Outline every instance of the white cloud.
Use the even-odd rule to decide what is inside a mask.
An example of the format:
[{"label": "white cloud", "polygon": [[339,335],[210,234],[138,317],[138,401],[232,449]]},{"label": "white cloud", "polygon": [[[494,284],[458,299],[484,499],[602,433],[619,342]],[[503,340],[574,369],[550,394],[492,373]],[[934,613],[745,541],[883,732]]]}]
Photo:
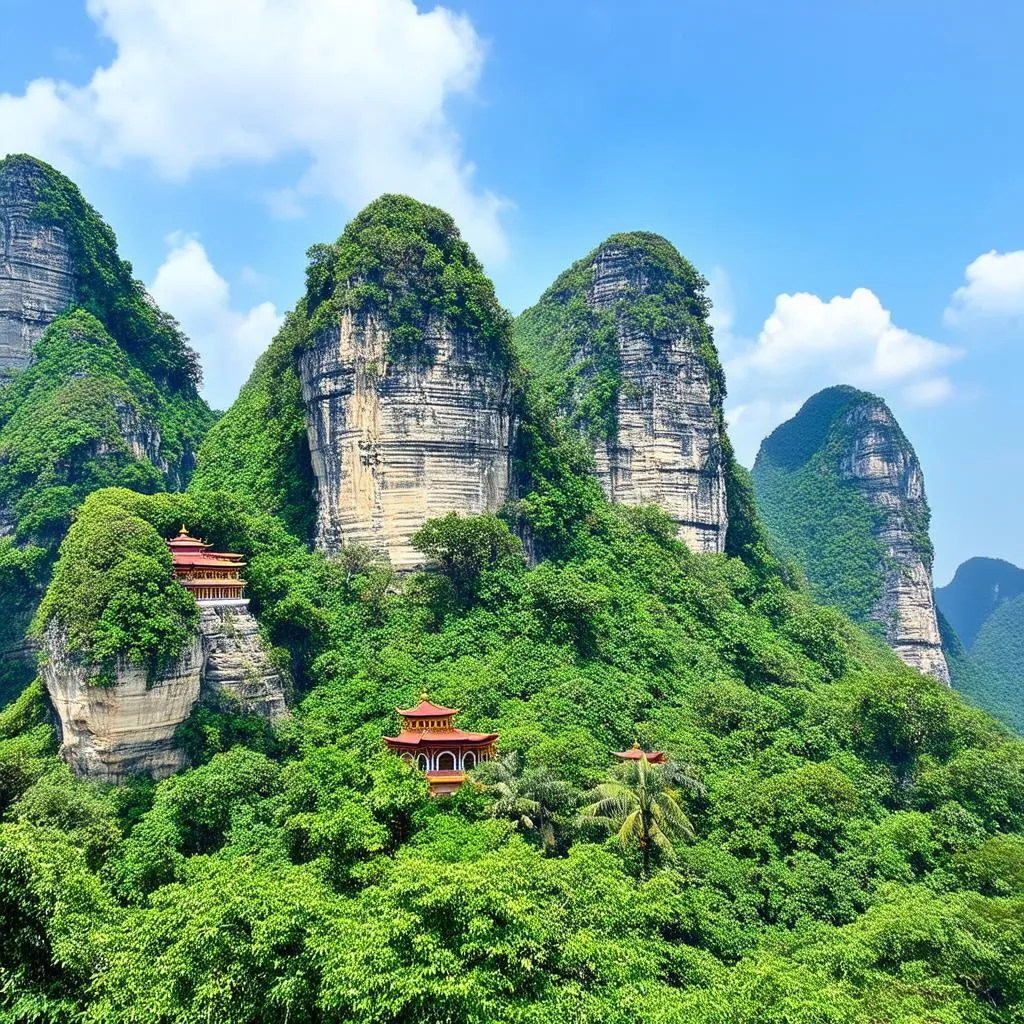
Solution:
[{"label": "white cloud", "polygon": [[962,352],[896,326],[876,295],[867,288],[857,288],[849,297],[837,296],[827,302],[810,293],[782,294],[776,297],[773,313],[766,319],[754,347],[731,362],[732,373],[743,375],[751,373],[791,377],[794,373],[818,368],[840,373],[852,382],[867,385],[889,382],[928,372],[956,360]]},{"label": "white cloud", "polygon": [[447,104],[452,97],[471,94],[483,66],[484,47],[468,19],[439,7],[422,14],[409,0],[124,0],[87,0],[88,13],[117,48],[114,59],[81,87],[42,78],[29,83],[22,95],[0,94],[0,152],[25,150],[67,166],[80,161],[114,167],[135,160],[147,163],[167,179],[182,180],[198,170],[298,157],[306,165],[298,180],[269,197],[280,214],[296,215],[309,197],[326,195],[355,208],[384,191],[405,191],[450,210],[485,258],[500,258],[507,248],[499,217],[504,201],[474,184],[474,168],[462,155],[461,140],[448,119]]},{"label": "white cloud", "polygon": [[944,315],[945,323],[953,326],[979,318],[993,318],[1010,319],[1024,317],[1024,249],[1002,253],[993,250],[981,255],[968,265],[965,271],[966,284],[956,290]]},{"label": "white cloud", "polygon": [[915,405],[934,405],[947,399],[955,392],[951,380],[937,372],[962,356],[962,351],[914,333],[894,323],[891,314],[871,290],[859,287],[848,296],[836,296],[827,301],[811,293],[781,294],[776,297],[772,313],[765,320],[757,338],[745,341],[730,335],[735,355],[725,361],[731,403],[727,410],[731,438],[741,462],[750,465],[762,439],[777,425],[792,416],[806,398],[825,387],[844,382],[875,391],[890,399],[896,395]]},{"label": "white cloud", "polygon": [[204,395],[213,407],[224,409],[229,405],[248,376],[256,359],[261,355],[280,326],[283,318],[271,302],[263,302],[246,311],[232,309],[229,285],[211,263],[204,247],[196,238],[177,234],[168,239],[170,250],[149,288],[159,305],[177,318],[201,357],[204,370]]}]

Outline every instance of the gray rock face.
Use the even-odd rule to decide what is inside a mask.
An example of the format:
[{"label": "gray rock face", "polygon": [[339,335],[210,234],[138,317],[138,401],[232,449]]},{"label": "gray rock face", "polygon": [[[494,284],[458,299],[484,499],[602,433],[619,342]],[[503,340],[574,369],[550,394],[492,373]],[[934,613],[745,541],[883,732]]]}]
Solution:
[{"label": "gray rock face", "polygon": [[133,775],[146,774],[161,780],[184,766],[186,756],[174,743],[175,729],[187,719],[198,699],[228,694],[237,700],[242,709],[274,721],[287,714],[282,680],[272,666],[246,602],[202,607],[200,627],[177,660],[149,686],[144,668],[119,662],[114,686],[100,686],[91,682],[96,667],[82,664],[69,654],[64,633],[52,622],[45,635],[42,671],[49,695],[60,722],[61,754],[77,774],[95,781],[119,783]]},{"label": "gray rock face", "polygon": [[949,685],[950,677],[939,635],[930,564],[922,554],[913,528],[914,515],[925,507],[924,478],[916,454],[908,447],[892,414],[883,403],[859,403],[846,412],[846,423],[852,430],[853,441],[839,462],[840,477],[854,482],[881,513],[881,526],[876,535],[886,549],[882,595],[870,616],[884,626],[888,642],[904,662]]},{"label": "gray rock face", "polygon": [[244,602],[221,602],[202,605],[200,628],[206,653],[203,680],[204,694],[217,696],[228,694],[249,712],[258,714],[272,721],[287,715],[282,679],[272,663],[260,636],[256,620]]},{"label": "gray rock face", "polygon": [[372,315],[358,318],[347,312],[300,357],[299,367],[313,467],[318,486],[317,544],[323,551],[336,552],[344,542],[365,545],[388,555],[397,570],[410,569],[422,564],[422,555],[410,546],[410,537],[428,519],[454,510],[468,515],[497,509],[507,498],[510,482],[511,385],[506,370],[494,364],[478,339],[457,335],[440,324],[427,331],[426,346],[433,353],[429,363],[390,359],[388,328]]},{"label": "gray rock face", "polygon": [[61,754],[77,775],[101,782],[122,782],[134,774],[148,774],[158,779],[167,777],[184,765],[184,753],[174,745],[173,738],[176,727],[187,718],[200,695],[203,663],[203,644],[198,632],[173,665],[148,687],[145,669],[126,664],[118,665],[115,686],[101,686],[90,683],[94,668],[80,664],[68,653],[64,634],[52,623],[45,638],[45,658],[42,668],[47,690],[60,722]]},{"label": "gray rock face", "polygon": [[29,364],[33,346],[48,325],[71,304],[74,294],[73,268],[68,241],[62,228],[40,224],[35,218],[42,180],[41,172],[27,163],[15,163],[0,179],[0,383]]},{"label": "gray rock face", "polygon": [[[724,463],[713,406],[709,370],[693,339],[682,335],[665,342],[636,329],[628,319],[620,317],[617,327],[621,380],[617,409],[618,430],[614,439],[593,444],[599,480],[610,501],[633,505],[651,503],[660,506],[677,524],[679,537],[696,552],[723,552],[728,524]],[[608,245],[596,255],[588,302],[596,310],[609,309],[625,296],[644,292],[648,284],[627,249]]]}]

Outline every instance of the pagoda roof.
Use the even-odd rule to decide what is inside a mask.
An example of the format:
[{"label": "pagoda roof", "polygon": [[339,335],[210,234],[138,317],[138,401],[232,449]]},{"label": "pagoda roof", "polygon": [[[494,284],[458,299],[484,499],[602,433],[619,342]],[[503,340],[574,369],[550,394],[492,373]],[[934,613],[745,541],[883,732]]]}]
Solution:
[{"label": "pagoda roof", "polygon": [[625,760],[639,760],[645,757],[649,763],[662,763],[666,760],[664,752],[658,751],[645,751],[640,748],[638,743],[636,743],[628,750],[620,752],[613,752],[613,756]]},{"label": "pagoda roof", "polygon": [[442,730],[401,730],[396,737],[384,737],[384,742],[392,746],[409,747],[464,744],[471,745],[485,745],[497,741],[498,733],[485,734],[468,732],[455,728]]},{"label": "pagoda roof", "polygon": [[172,556],[173,564],[177,566],[221,566],[231,568],[240,568],[245,564],[240,555],[213,552],[209,553],[185,554],[174,552]]},{"label": "pagoda roof", "polygon": [[166,542],[171,551],[173,561],[176,566],[200,566],[221,565],[227,567],[237,567],[244,557],[239,553],[209,551],[212,546],[197,538],[190,536],[183,524],[178,536]]},{"label": "pagoda roof", "polygon": [[459,713],[459,709],[450,708],[434,704],[429,701],[427,692],[423,691],[420,701],[415,707],[408,709],[395,708],[400,716],[413,718],[426,717],[447,717]]}]

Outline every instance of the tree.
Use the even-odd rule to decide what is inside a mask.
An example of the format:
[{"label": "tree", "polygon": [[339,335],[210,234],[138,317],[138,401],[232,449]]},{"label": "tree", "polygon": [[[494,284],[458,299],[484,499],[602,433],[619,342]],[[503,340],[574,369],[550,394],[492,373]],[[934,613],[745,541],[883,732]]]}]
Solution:
[{"label": "tree", "polygon": [[429,520],[411,538],[412,545],[427,556],[450,581],[459,600],[465,602],[474,595],[482,572],[496,568],[503,563],[523,567],[522,542],[512,535],[506,524],[492,514],[464,517],[452,512],[444,516]]},{"label": "tree", "polygon": [[581,819],[596,821],[615,831],[624,850],[636,845],[640,850],[642,878],[648,878],[653,859],[657,856],[674,859],[674,843],[680,839],[695,837],[692,825],[679,803],[679,787],[696,792],[701,788],[698,782],[671,764],[653,764],[644,756],[617,766],[610,778],[591,791],[592,802],[581,811]]},{"label": "tree", "polygon": [[542,848],[547,849],[555,845],[554,818],[558,811],[569,807],[572,802],[571,786],[560,780],[548,769],[521,770],[518,752],[512,751],[497,759],[482,763],[476,774],[495,798],[491,811],[491,817],[513,820],[520,831],[534,834],[539,840]]}]

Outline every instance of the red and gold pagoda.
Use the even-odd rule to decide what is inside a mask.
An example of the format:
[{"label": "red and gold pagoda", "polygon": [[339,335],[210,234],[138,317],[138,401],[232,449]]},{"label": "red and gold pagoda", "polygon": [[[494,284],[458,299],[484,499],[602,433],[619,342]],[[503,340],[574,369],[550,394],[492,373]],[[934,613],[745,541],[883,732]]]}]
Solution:
[{"label": "red and gold pagoda", "polygon": [[498,734],[494,733],[481,734],[462,731],[453,725],[452,720],[459,710],[432,704],[424,690],[419,704],[409,709],[396,709],[401,719],[401,729],[397,736],[383,738],[387,747],[424,771],[429,783],[431,796],[453,793],[463,784],[468,771],[479,763],[494,758]]},{"label": "red and gold pagoda", "polygon": [[634,743],[633,747],[628,750],[621,752],[613,752],[613,756],[624,761],[640,760],[645,757],[650,764],[660,764],[665,763],[666,757],[663,751],[645,751],[641,749],[638,743]]},{"label": "red and gold pagoda", "polygon": [[167,542],[172,555],[174,577],[200,602],[242,602],[245,580],[240,576],[245,564],[240,554],[212,551],[210,545],[189,535],[183,525],[178,536]]}]

